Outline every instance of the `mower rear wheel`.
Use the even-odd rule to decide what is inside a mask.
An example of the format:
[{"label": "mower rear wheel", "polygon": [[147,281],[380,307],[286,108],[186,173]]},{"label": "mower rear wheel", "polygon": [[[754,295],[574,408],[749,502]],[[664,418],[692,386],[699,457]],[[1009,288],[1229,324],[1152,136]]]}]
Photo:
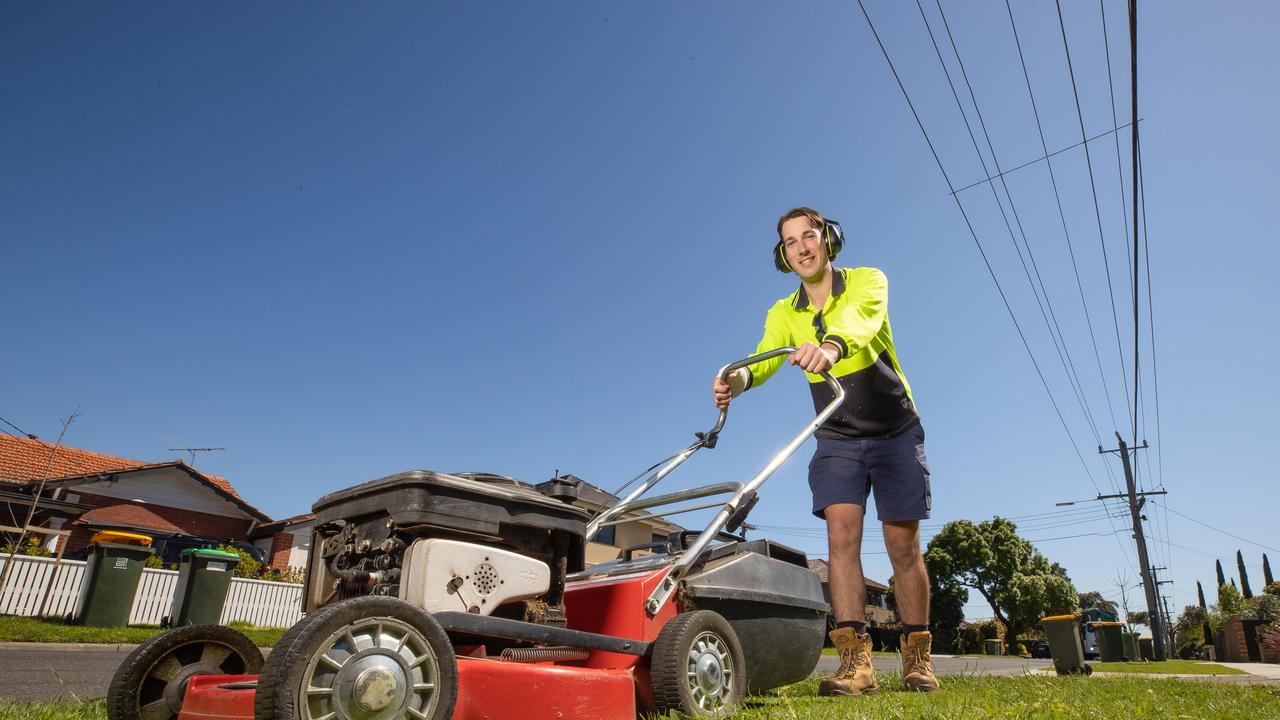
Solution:
[{"label": "mower rear wheel", "polygon": [[341,601],[315,611],[290,628],[268,656],[256,689],[254,709],[257,720],[317,720],[335,718],[369,720],[442,720],[451,716],[457,696],[457,662],[447,634],[428,612],[399,599],[382,596],[364,596]]},{"label": "mower rear wheel", "polygon": [[747,682],[745,659],[737,635],[724,617],[707,609],[678,614],[664,626],[654,643],[650,667],[653,695],[659,712],[665,714],[672,710],[696,717],[720,717],[732,713],[745,697]]},{"label": "mower rear wheel", "polygon": [[177,717],[181,709],[189,679],[197,675],[238,675],[258,673],[264,663],[261,652],[249,638],[236,630],[220,625],[194,625],[175,628],[154,636],[132,651],[117,670],[109,684],[107,696],[107,715],[110,720],[167,720]]}]

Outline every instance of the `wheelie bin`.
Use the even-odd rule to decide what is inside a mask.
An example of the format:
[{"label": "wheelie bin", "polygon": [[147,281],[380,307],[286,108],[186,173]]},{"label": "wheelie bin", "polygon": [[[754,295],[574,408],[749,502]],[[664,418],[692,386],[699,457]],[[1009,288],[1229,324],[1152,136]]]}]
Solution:
[{"label": "wheelie bin", "polygon": [[1153,638],[1147,637],[1142,637],[1138,639],[1140,659],[1147,661],[1154,661]]},{"label": "wheelie bin", "polygon": [[173,626],[215,624],[219,622],[234,570],[241,560],[238,554],[212,549],[188,549],[181,552],[178,579],[168,625]]},{"label": "wheelie bin", "polygon": [[108,531],[94,534],[88,547],[88,562],[78,604],[77,624],[90,626],[113,627],[126,626],[140,578],[147,559],[153,554],[150,537],[132,533]]},{"label": "wheelie bin", "polygon": [[1129,632],[1122,632],[1122,641],[1125,659],[1129,661],[1136,661],[1140,660],[1138,645],[1138,637],[1137,633]]},{"label": "wheelie bin", "polygon": [[1125,658],[1125,650],[1122,636],[1124,625],[1118,622],[1095,622],[1093,625],[1095,633],[1098,639],[1100,659],[1103,662],[1122,662]]},{"label": "wheelie bin", "polygon": [[1059,675],[1074,674],[1091,674],[1092,670],[1085,662],[1077,615],[1059,615],[1044,617],[1041,622],[1049,643],[1055,669]]}]

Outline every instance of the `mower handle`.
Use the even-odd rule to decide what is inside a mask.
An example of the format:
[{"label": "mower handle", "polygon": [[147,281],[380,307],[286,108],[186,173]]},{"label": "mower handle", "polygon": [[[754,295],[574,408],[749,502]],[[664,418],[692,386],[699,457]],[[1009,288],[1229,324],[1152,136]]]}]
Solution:
[{"label": "mower handle", "polygon": [[[797,351],[798,347],[790,346],[783,346],[732,362],[722,367],[718,373],[718,378],[728,384],[729,377],[734,371],[783,355],[789,355]],[[719,416],[715,425],[711,430],[705,433],[697,433],[699,439],[713,447],[716,441],[716,437],[723,427],[727,418],[727,407],[720,410]],[[841,390],[838,382],[827,370],[820,374],[836,394],[840,396]]]}]

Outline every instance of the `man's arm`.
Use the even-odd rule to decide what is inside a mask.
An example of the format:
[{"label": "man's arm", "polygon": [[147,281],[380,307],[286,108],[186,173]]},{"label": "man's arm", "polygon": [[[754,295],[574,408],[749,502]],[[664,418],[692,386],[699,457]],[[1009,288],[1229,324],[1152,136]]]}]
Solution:
[{"label": "man's arm", "polygon": [[888,295],[888,284],[886,274],[875,268],[859,268],[850,272],[847,292],[851,294],[839,312],[825,318],[828,331],[822,338],[823,345],[829,345],[839,350],[839,359],[849,357],[871,341],[879,332],[887,318]]},{"label": "man's arm", "polygon": [[[758,363],[747,368],[740,368],[731,373],[728,383],[722,382],[717,374],[713,382],[713,395],[715,403],[721,409],[727,408],[731,399],[739,395],[752,387],[763,384],[780,368],[785,358],[777,357]],[[763,334],[754,354],[758,354],[776,348],[790,345],[792,341],[791,336],[775,307],[771,308],[766,317]]]}]

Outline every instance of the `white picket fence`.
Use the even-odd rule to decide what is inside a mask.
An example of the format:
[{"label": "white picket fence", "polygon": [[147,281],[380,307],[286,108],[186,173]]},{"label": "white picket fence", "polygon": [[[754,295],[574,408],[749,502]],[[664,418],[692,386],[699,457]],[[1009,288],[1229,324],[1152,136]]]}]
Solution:
[{"label": "white picket fence", "polygon": [[[78,602],[87,562],[66,559],[57,564],[53,558],[15,556],[13,569],[0,593],[0,614],[57,618],[74,617],[78,611]],[[220,623],[243,622],[259,627],[288,627],[301,618],[302,585],[232,578]],[[170,612],[177,583],[178,571],[147,568],[143,572],[129,615],[129,624],[158,625]],[[0,575],[9,558],[0,555]]]}]

